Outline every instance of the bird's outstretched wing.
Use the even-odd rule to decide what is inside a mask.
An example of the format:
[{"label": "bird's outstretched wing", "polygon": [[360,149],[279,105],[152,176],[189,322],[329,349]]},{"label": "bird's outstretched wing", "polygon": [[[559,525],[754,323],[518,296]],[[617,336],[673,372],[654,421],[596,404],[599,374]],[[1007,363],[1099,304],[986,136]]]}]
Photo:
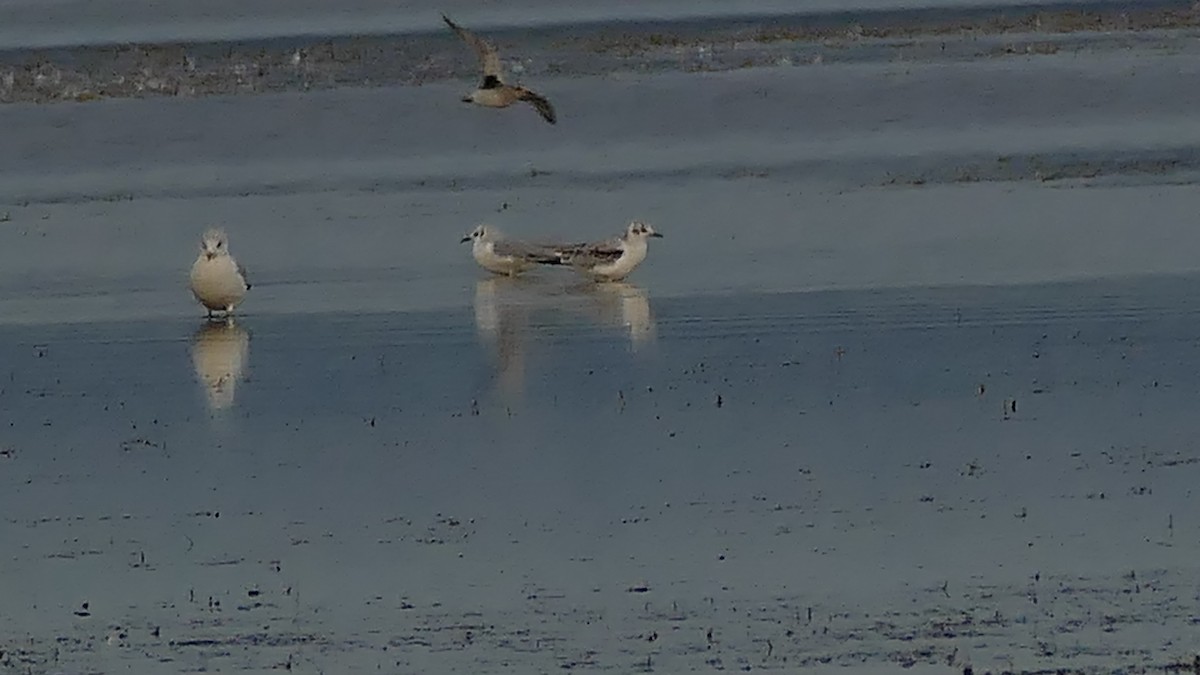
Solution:
[{"label": "bird's outstretched wing", "polygon": [[501,64],[496,48],[485,40],[455,23],[445,15],[441,16],[445,22],[460,38],[474,49],[478,57],[482,74],[482,88],[493,88],[499,83],[503,83],[503,76]]},{"label": "bird's outstretched wing", "polygon": [[518,99],[530,103],[547,122],[551,124],[556,124],[556,114],[554,109],[550,102],[544,97],[534,92],[524,88],[518,88]]}]

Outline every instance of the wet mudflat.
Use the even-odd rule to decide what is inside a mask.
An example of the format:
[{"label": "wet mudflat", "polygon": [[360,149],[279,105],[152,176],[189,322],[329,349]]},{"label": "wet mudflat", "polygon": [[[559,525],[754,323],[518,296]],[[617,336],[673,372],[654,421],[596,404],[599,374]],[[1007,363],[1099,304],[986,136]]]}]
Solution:
[{"label": "wet mudflat", "polygon": [[[0,187],[0,672],[684,672],[717,670],[1140,673],[1192,667],[1197,654],[1196,404],[1200,393],[1200,252],[1194,35],[1190,23],[1114,25],[1107,9],[1101,31],[1016,24],[956,33],[875,23],[732,43],[719,21],[647,27],[632,44],[535,39],[523,71],[557,103],[561,124],[548,127],[530,110],[483,111],[459,105],[470,70],[438,51],[418,86],[258,86],[233,69],[199,90],[79,96],[43,62],[8,88],[34,102],[1,107]],[[592,239],[616,234],[635,217],[666,234],[626,283],[592,286],[552,268],[519,280],[488,278],[457,241],[481,220],[517,235]],[[184,286],[200,231],[221,223],[255,285],[234,322],[206,322]],[[523,42],[520,24],[502,34],[507,49]]]},{"label": "wet mudflat", "polygon": [[233,325],[159,321],[6,331],[4,491],[6,634],[5,666],[19,672],[252,670],[529,672],[563,668],[664,671],[918,664],[984,668],[1160,668],[1186,656],[1193,630],[1197,525],[1190,512],[1200,459],[1195,450],[1200,279],[1189,277],[1016,287],[732,296],[661,301],[632,285],[612,299],[480,286],[473,311],[319,317],[247,317]]}]

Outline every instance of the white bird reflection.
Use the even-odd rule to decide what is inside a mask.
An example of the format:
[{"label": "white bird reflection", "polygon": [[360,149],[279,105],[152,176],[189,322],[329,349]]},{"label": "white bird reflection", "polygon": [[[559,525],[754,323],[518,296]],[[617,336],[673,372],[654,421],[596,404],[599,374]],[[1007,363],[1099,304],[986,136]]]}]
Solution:
[{"label": "white bird reflection", "polygon": [[[497,383],[505,394],[514,394],[523,392],[530,319],[536,315],[567,313],[582,316],[601,326],[619,329],[626,333],[634,352],[657,340],[656,323],[648,295],[642,288],[623,282],[578,284],[565,288],[536,283],[519,278],[495,277],[477,282],[474,300],[475,321],[479,340],[493,351],[497,372]],[[538,324],[551,323],[538,317]]]},{"label": "white bird reflection", "polygon": [[517,395],[523,391],[525,366],[524,333],[528,312],[517,296],[524,282],[516,278],[506,277],[494,277],[477,282],[474,305],[477,332],[481,341],[492,348],[496,363],[498,385],[503,392],[509,395]]},{"label": "white bird reflection", "polygon": [[600,319],[603,323],[627,329],[632,349],[636,351],[640,348],[655,341],[657,336],[656,323],[647,293],[644,289],[625,282],[612,282],[599,284],[589,284],[587,289],[598,302]]},{"label": "white bird reflection", "polygon": [[248,359],[249,345],[249,334],[231,320],[221,321],[206,321],[194,335],[192,342],[192,358],[197,377],[204,387],[209,407],[213,412],[233,406],[237,382],[241,379]]}]

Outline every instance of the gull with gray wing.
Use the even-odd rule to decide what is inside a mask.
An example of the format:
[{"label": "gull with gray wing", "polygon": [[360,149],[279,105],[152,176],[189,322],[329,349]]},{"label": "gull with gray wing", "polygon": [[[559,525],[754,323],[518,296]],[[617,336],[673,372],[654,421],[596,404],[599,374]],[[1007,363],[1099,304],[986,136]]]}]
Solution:
[{"label": "gull with gray wing", "polygon": [[504,81],[503,69],[496,49],[493,45],[443,15],[443,20],[461,39],[474,49],[478,57],[482,74],[482,80],[478,88],[469,95],[462,98],[462,102],[468,102],[487,107],[500,108],[507,107],[518,101],[526,102],[533,106],[546,122],[556,124],[556,115],[553,107],[546,98],[522,86],[510,85]]},{"label": "gull with gray wing", "polygon": [[515,276],[537,264],[561,264],[557,250],[548,245],[536,244],[507,239],[493,226],[482,224],[461,239],[462,243],[472,242],[472,255],[476,262],[485,269],[497,274]]},{"label": "gull with gray wing", "polygon": [[628,225],[625,234],[606,241],[557,248],[558,264],[567,264],[583,274],[597,281],[618,281],[626,277],[646,258],[648,251],[648,239],[663,237],[653,227],[640,221],[633,221]]},{"label": "gull with gray wing", "polygon": [[243,269],[229,253],[228,238],[224,231],[218,228],[212,228],[205,232],[201,240],[201,251],[192,267],[190,275],[190,285],[194,296],[208,311],[208,316],[212,317],[214,311],[220,311],[229,316],[251,287],[247,280]]}]

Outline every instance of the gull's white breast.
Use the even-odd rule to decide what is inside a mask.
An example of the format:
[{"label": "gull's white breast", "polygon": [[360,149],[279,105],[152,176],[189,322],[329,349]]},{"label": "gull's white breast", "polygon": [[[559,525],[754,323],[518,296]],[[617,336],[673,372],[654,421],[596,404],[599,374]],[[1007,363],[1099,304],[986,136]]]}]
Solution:
[{"label": "gull's white breast", "polygon": [[493,242],[476,242],[472,248],[473,257],[480,266],[492,272],[502,274],[512,274],[523,270],[529,266],[529,262],[512,256],[495,254]]},{"label": "gull's white breast", "polygon": [[595,265],[587,271],[591,274],[606,279],[615,280],[622,279],[630,273],[646,258],[648,249],[644,242],[640,245],[626,243],[622,254],[618,259],[611,263]]},{"label": "gull's white breast", "polygon": [[192,268],[190,278],[192,291],[198,301],[210,310],[224,310],[237,304],[245,295],[247,289],[244,279],[238,269],[236,263],[231,256],[223,255],[210,259],[202,254],[197,259]]},{"label": "gull's white breast", "polygon": [[473,92],[471,96],[474,103],[488,107],[495,107],[500,108],[510,106],[515,100],[515,95],[506,86],[486,89],[479,89]]}]

